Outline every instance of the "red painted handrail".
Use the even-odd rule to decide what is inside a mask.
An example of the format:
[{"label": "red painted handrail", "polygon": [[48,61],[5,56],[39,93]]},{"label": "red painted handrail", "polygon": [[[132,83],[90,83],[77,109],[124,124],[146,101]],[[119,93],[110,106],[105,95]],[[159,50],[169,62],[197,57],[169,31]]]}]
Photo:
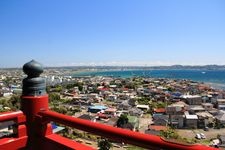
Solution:
[{"label": "red painted handrail", "polygon": [[0,139],[0,149],[22,149],[26,147],[27,142],[28,138],[26,130],[26,126],[24,124],[26,120],[26,118],[22,111],[17,111],[15,112],[5,112],[0,114],[0,122],[9,121],[15,121],[15,122],[18,126],[17,125],[17,130],[14,136],[9,138],[4,138]]},{"label": "red painted handrail", "polygon": [[131,131],[106,125],[85,120],[61,114],[56,112],[50,111],[43,111],[38,114],[40,115],[44,118],[43,120],[53,121],[59,123],[72,127],[88,132],[101,136],[114,140],[121,142],[127,143],[145,148],[150,149],[162,149],[191,150],[202,150],[200,149],[209,150],[218,150],[218,149],[202,145],[188,145],[177,143],[167,141],[158,136],[153,135],[149,135]]},{"label": "red painted handrail", "polygon": [[6,121],[15,120],[19,118],[22,119],[23,118],[24,123],[25,121],[25,116],[22,111],[16,111],[14,112],[5,112],[0,114],[0,122]]}]

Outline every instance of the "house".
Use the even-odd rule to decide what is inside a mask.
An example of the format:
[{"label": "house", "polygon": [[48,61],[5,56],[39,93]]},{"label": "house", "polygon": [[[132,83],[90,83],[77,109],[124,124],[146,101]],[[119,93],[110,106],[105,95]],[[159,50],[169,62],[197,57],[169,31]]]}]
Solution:
[{"label": "house", "polygon": [[224,126],[225,122],[225,111],[224,110],[220,110],[216,116],[215,117],[216,121],[220,124],[223,124]]},{"label": "house", "polygon": [[219,147],[225,147],[225,135],[220,135],[219,138],[220,144],[219,142]]},{"label": "house", "polygon": [[217,99],[217,108],[220,110],[225,110],[225,99]]},{"label": "house", "polygon": [[118,109],[121,110],[129,110],[131,107],[131,105],[130,105],[128,100],[123,100],[122,103],[117,106]]},{"label": "house", "polygon": [[155,125],[149,125],[147,130],[145,130],[145,134],[149,134],[153,135],[151,134],[156,135],[160,135],[161,130],[162,131],[165,131],[169,128],[165,126]]},{"label": "house", "polygon": [[88,108],[88,112],[95,113],[102,111],[107,109],[109,107],[98,105],[94,105],[96,106],[89,106]]},{"label": "house", "polygon": [[84,114],[78,117],[78,118],[91,121],[95,121],[95,117],[87,114]]},{"label": "house", "polygon": [[141,88],[137,88],[137,89],[136,92],[137,90],[137,95],[142,96],[144,92],[144,88],[142,86]]},{"label": "house", "polygon": [[192,114],[194,114],[198,112],[204,112],[205,110],[202,105],[190,105],[189,108],[189,112]]},{"label": "house", "polygon": [[178,102],[177,102],[173,104],[167,106],[166,109],[166,114],[169,115],[169,124],[174,127],[177,128],[183,128],[184,124],[184,113],[187,109],[188,111],[189,105],[188,105],[184,102],[180,101]]},{"label": "house", "polygon": [[134,116],[142,117],[141,116],[143,115],[143,111],[141,109],[135,108],[134,107],[128,110],[129,115]]},{"label": "house", "polygon": [[211,95],[211,103],[216,104],[218,99],[222,99],[224,97],[219,96],[219,93],[217,92],[208,92],[209,95]]},{"label": "house", "polygon": [[116,114],[117,109],[113,108],[109,108],[104,110],[104,114],[111,116],[115,116]]},{"label": "house", "polygon": [[154,125],[167,126],[169,123],[169,115],[154,114],[153,115],[153,119]]},{"label": "house", "polygon": [[154,114],[165,114],[166,113],[166,109],[164,108],[157,108],[156,110],[156,107],[153,111]]},{"label": "house", "polygon": [[193,129],[194,128],[195,130],[198,126],[198,116],[196,115],[185,114],[185,127]]},{"label": "house", "polygon": [[108,119],[110,116],[100,112],[97,113],[97,118],[100,119]]},{"label": "house", "polygon": [[134,107],[135,106],[137,105],[137,100],[135,98],[131,98],[128,100],[128,104]]},{"label": "house", "polygon": [[136,106],[139,110],[140,109],[145,112],[147,112],[149,109],[149,105],[138,105]]},{"label": "house", "polygon": [[89,96],[87,97],[95,101],[95,102],[99,102],[103,99],[102,98],[101,99],[97,93],[92,93],[87,95],[87,96]]},{"label": "house", "polygon": [[202,107],[207,111],[211,111],[213,108],[213,104],[209,103],[202,103]]},{"label": "house", "polygon": [[209,95],[203,95],[202,97],[203,103],[212,103],[212,95],[208,94]]},{"label": "house", "polygon": [[206,111],[202,112],[197,112],[196,114],[198,117],[198,128],[204,128],[208,126],[210,125],[208,124],[212,124],[214,120],[214,116],[208,112]]},{"label": "house", "polygon": [[86,96],[88,95],[81,95],[77,96],[73,96],[72,100],[69,102],[69,103],[73,105],[86,106],[90,106],[91,104],[91,99]]},{"label": "house", "polygon": [[189,105],[188,105],[184,102],[180,101],[178,102],[177,102],[173,104],[167,106],[166,109],[166,114],[173,115],[178,115],[178,114],[182,115],[185,111],[189,109]]},{"label": "house", "polygon": [[192,105],[201,105],[202,101],[202,97],[199,95],[182,95],[181,97],[187,104]]},{"label": "house", "polygon": [[167,126],[168,124],[168,119],[159,118],[155,120],[154,121],[154,125]]},{"label": "house", "polygon": [[108,97],[105,98],[110,101],[114,101],[117,100],[117,96],[112,94],[110,94],[109,96],[108,94]]},{"label": "house", "polygon": [[184,116],[182,115],[169,115],[169,123],[172,127],[179,128],[183,128],[184,126]]},{"label": "house", "polygon": [[118,94],[117,95],[117,99],[126,100],[130,99],[130,97],[129,93],[120,93]]}]

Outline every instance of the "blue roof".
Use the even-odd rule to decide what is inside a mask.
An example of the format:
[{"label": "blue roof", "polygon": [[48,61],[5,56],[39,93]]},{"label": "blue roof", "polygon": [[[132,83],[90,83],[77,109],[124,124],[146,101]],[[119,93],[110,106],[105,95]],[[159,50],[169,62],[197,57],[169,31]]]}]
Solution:
[{"label": "blue roof", "polygon": [[93,106],[89,106],[89,109],[97,109],[104,110],[108,108],[108,107],[100,105],[97,105]]},{"label": "blue roof", "polygon": [[163,115],[163,113],[156,113],[155,115],[155,113],[151,116],[154,117]]},{"label": "blue roof", "polygon": [[173,96],[180,97],[182,94],[179,92],[176,92],[172,93]]},{"label": "blue roof", "polygon": [[51,123],[52,127],[52,129],[56,129],[57,127],[57,125],[53,123]]},{"label": "blue roof", "polygon": [[60,131],[65,129],[65,127],[61,127],[56,125],[57,124],[51,123],[53,131],[53,133],[56,133]]}]

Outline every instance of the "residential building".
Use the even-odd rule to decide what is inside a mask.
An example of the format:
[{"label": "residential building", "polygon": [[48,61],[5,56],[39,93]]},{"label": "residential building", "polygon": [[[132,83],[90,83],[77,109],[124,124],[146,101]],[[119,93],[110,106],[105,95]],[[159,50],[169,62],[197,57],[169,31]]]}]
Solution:
[{"label": "residential building", "polygon": [[202,97],[199,95],[182,95],[181,97],[187,104],[192,105],[201,105],[202,101]]},{"label": "residential building", "polygon": [[225,99],[217,99],[217,108],[220,110],[225,110]]},{"label": "residential building", "polygon": [[198,126],[198,116],[196,115],[185,114],[185,127],[187,128],[196,129]]},{"label": "residential building", "polygon": [[160,132],[163,131],[165,131],[169,128],[165,126],[155,125],[149,125],[147,130],[145,130],[145,134],[151,134],[156,135],[160,135]]},{"label": "residential building", "polygon": [[89,106],[88,108],[88,112],[95,113],[102,111],[107,109],[109,107],[98,105],[94,105],[96,106]]},{"label": "residential building", "polygon": [[209,103],[202,103],[203,108],[207,111],[211,111],[213,108],[213,104]]},{"label": "residential building", "polygon": [[205,112],[197,112],[196,114],[198,117],[198,128],[204,128],[208,126],[210,125],[208,124],[213,124],[214,118],[214,116],[207,111],[203,111]]}]

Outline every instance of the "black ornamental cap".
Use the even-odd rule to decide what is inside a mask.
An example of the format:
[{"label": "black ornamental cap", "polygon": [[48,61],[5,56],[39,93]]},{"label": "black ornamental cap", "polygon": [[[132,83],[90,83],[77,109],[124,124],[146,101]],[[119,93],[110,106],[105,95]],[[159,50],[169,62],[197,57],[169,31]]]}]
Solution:
[{"label": "black ornamental cap", "polygon": [[45,79],[41,77],[40,76],[40,75],[43,71],[44,70],[42,65],[38,62],[34,60],[31,60],[31,61],[25,64],[24,63],[23,69],[24,73],[28,75],[27,78],[23,79],[23,93],[22,91],[23,96],[40,96],[46,94],[46,86]]},{"label": "black ornamental cap", "polygon": [[41,64],[34,60],[31,60],[31,61],[25,64],[24,63],[23,69],[24,73],[28,75],[30,77],[36,77],[40,76],[41,73],[43,73],[43,66]]}]

